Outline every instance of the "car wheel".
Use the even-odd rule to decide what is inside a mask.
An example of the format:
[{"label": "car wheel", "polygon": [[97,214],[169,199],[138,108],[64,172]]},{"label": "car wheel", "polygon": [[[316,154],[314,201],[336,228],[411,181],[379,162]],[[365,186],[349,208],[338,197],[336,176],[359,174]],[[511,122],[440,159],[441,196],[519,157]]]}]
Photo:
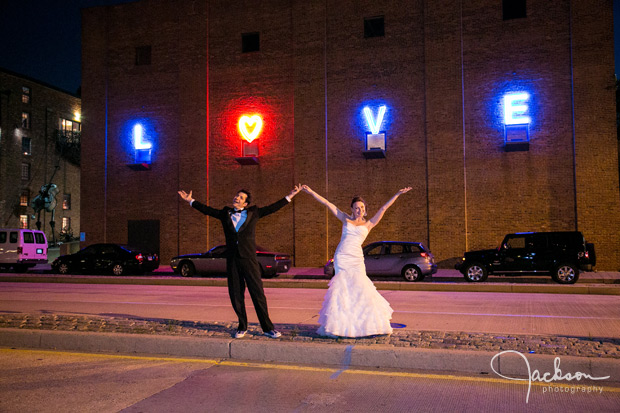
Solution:
[{"label": "car wheel", "polygon": [[59,274],[69,274],[70,270],[69,269],[69,265],[65,263],[60,263],[57,267],[57,269],[56,269]]},{"label": "car wheel", "polygon": [[410,282],[414,282],[423,280],[425,276],[421,273],[420,269],[415,266],[411,265],[404,267],[401,273],[405,280]]},{"label": "car wheel", "polygon": [[124,271],[124,268],[122,264],[118,263],[117,263],[112,266],[112,271],[113,275],[118,276],[122,275]]},{"label": "car wheel", "polygon": [[553,280],[561,284],[572,284],[576,283],[579,277],[579,273],[577,267],[571,264],[560,264],[553,273]]},{"label": "car wheel", "polygon": [[264,279],[272,278],[277,274],[266,273],[264,268],[263,267],[259,265],[260,269],[260,274],[261,278],[266,278]]},{"label": "car wheel", "polygon": [[184,261],[186,262],[182,262],[179,268],[179,273],[184,277],[193,277],[195,274],[195,269],[194,264],[188,261]]},{"label": "car wheel", "polygon": [[488,276],[487,269],[486,271],[485,267],[477,263],[472,263],[466,267],[465,273],[464,275],[467,281],[472,282],[482,282],[486,280]]}]

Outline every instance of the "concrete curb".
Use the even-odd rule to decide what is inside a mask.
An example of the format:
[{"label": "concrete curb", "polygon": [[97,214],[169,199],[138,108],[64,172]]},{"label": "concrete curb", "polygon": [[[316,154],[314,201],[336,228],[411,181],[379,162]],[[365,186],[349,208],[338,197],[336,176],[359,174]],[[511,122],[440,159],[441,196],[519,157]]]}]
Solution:
[{"label": "concrete curb", "polygon": [[551,377],[555,371],[554,362],[556,358],[560,359],[561,375],[580,373],[588,374],[593,377],[609,377],[608,381],[620,381],[620,359],[530,354],[524,354],[511,351],[496,353],[481,351],[422,349],[377,345],[298,343],[283,342],[278,340],[256,340],[128,334],[124,333],[104,333],[37,330],[1,329],[0,334],[0,347],[112,353],[162,355],[176,357],[190,357],[257,362],[266,362],[329,366],[343,370],[350,368],[382,368],[464,373],[471,374],[488,374],[492,377],[498,377],[491,367],[492,360],[496,372],[508,378],[526,378],[537,369],[542,374],[549,372]]}]

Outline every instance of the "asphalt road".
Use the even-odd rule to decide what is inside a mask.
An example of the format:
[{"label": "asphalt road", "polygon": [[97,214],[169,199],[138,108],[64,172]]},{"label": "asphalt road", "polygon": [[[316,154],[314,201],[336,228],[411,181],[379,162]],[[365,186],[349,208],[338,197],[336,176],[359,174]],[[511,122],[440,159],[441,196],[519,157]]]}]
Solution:
[{"label": "asphalt road", "polygon": [[[444,331],[458,331],[511,334],[545,334],[593,337],[620,337],[620,296],[508,293],[408,291],[381,290],[381,294],[390,302],[394,310],[393,323],[402,324],[404,329]],[[106,285],[2,282],[0,286],[0,312],[138,317],[143,318],[162,318],[207,322],[236,322],[225,287],[138,285]],[[325,289],[267,288],[266,292],[271,317],[275,324],[316,324]],[[246,301],[250,323],[258,322],[248,295]]]},{"label": "asphalt road", "polygon": [[617,412],[620,405],[620,389],[613,383],[534,383],[529,393],[527,382],[484,376],[458,375],[376,369],[346,369],[264,363],[250,363],[201,359],[186,359],[2,349],[0,353],[0,410],[4,412],[215,412],[251,411],[256,412],[401,412],[405,411],[436,412],[454,411],[467,412],[495,411],[508,412],[536,411],[543,412]]}]

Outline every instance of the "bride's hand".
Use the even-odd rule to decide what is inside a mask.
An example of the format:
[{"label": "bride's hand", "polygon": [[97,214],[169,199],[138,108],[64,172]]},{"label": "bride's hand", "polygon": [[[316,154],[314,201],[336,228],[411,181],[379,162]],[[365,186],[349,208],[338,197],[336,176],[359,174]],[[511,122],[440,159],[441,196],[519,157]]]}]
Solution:
[{"label": "bride's hand", "polygon": [[307,193],[312,193],[312,191],[308,185],[302,185],[302,190]]},{"label": "bride's hand", "polygon": [[401,195],[405,193],[410,191],[413,188],[411,187],[405,187],[407,188],[403,188],[398,191],[398,195]]}]

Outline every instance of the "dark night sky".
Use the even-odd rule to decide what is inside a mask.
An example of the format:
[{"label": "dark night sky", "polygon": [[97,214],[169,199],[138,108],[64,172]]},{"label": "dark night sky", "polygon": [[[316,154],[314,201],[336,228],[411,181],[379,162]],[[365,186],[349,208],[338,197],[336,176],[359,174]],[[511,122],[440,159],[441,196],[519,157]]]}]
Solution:
[{"label": "dark night sky", "polygon": [[96,6],[125,3],[136,0],[0,0],[0,67],[35,79],[75,94],[81,83],[81,9]]},{"label": "dark night sky", "polygon": [[[80,8],[125,3],[136,0],[0,0],[0,67],[19,73],[72,93],[76,92],[81,82],[81,21]],[[620,18],[615,17],[614,21],[615,45],[615,74],[620,72]],[[613,0],[614,8],[614,16],[620,16],[620,0]]]}]

